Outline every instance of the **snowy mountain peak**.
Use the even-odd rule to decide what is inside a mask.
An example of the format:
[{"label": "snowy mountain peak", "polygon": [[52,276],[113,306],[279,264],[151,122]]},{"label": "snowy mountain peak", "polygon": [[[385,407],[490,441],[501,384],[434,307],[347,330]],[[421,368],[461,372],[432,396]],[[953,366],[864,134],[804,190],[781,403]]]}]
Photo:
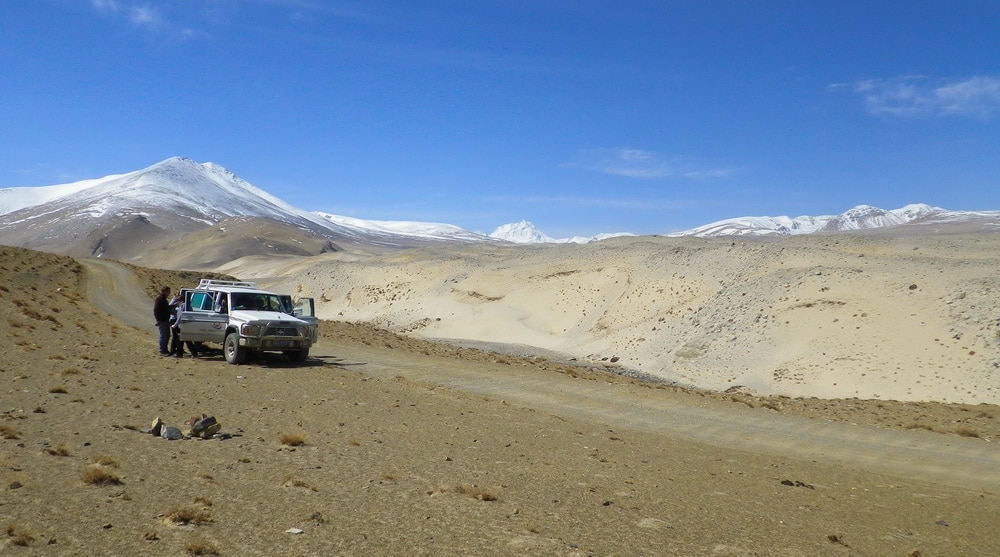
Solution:
[{"label": "snowy mountain peak", "polygon": [[540,232],[530,221],[522,220],[516,223],[510,223],[499,226],[489,235],[492,238],[520,244],[541,243],[555,242],[556,240]]},{"label": "snowy mountain peak", "polygon": [[787,216],[771,217],[744,217],[721,220],[686,231],[670,234],[670,236],[695,236],[704,237],[727,236],[776,236],[806,234],[821,232],[851,231],[879,229],[926,221],[930,219],[952,222],[987,216],[987,213],[979,213],[950,211],[924,204],[910,204],[896,210],[886,210],[869,205],[858,205],[838,215],[802,216],[791,218]]},{"label": "snowy mountain peak", "polygon": [[538,229],[529,221],[523,220],[516,223],[510,223],[497,227],[489,236],[494,239],[521,244],[556,243],[569,243],[582,244],[622,236],[632,236],[632,233],[605,233],[590,237],[584,237],[576,236],[568,238],[556,239],[545,234]]}]

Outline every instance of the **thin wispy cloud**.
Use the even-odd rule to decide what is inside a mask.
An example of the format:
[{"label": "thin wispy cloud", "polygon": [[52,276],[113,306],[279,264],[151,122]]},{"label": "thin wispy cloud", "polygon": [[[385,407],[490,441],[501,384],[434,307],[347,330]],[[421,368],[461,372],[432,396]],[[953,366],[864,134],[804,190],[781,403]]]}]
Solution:
[{"label": "thin wispy cloud", "polygon": [[867,111],[872,114],[902,117],[958,117],[988,119],[1000,114],[1000,77],[976,76],[962,79],[936,81],[920,76],[903,76],[890,79],[877,79],[830,85],[831,90],[848,90],[860,96]]},{"label": "thin wispy cloud", "polygon": [[91,0],[91,4],[94,9],[102,13],[126,19],[129,23],[137,27],[157,27],[163,23],[163,19],[161,14],[158,9],[148,4],[142,4],[134,2],[125,2],[118,0]]},{"label": "thin wispy cloud", "polygon": [[711,164],[705,160],[682,156],[673,156],[632,148],[599,148],[597,149],[583,149],[578,151],[574,160],[563,166],[574,167],[615,176],[645,180],[650,179],[672,178],[705,179],[726,177],[735,173],[734,169]]}]

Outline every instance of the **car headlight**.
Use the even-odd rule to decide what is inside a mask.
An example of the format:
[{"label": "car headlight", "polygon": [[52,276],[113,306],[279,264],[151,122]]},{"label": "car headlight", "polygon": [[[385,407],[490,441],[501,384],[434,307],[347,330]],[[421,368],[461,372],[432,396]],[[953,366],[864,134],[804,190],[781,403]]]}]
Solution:
[{"label": "car headlight", "polygon": [[254,337],[260,336],[262,329],[262,325],[258,324],[249,323],[241,325],[241,335],[245,336]]}]

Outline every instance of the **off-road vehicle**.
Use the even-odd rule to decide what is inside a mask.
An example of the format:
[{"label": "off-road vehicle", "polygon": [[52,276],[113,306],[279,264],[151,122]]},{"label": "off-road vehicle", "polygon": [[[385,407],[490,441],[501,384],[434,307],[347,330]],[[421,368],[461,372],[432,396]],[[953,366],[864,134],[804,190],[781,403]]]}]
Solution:
[{"label": "off-road vehicle", "polygon": [[221,345],[226,361],[232,364],[242,363],[250,353],[265,352],[280,352],[296,362],[303,362],[308,358],[310,347],[316,342],[318,322],[312,298],[300,298],[293,303],[292,296],[278,294],[260,289],[253,282],[202,279],[196,288],[180,290],[183,302],[178,312],[180,340],[198,343],[212,343]]}]

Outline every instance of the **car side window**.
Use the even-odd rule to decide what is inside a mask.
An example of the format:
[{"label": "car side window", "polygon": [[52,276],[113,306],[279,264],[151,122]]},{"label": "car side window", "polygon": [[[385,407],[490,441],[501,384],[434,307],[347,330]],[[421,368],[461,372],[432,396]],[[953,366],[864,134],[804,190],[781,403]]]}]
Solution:
[{"label": "car side window", "polygon": [[189,309],[197,311],[212,311],[214,303],[213,297],[206,292],[192,292],[190,298]]}]

